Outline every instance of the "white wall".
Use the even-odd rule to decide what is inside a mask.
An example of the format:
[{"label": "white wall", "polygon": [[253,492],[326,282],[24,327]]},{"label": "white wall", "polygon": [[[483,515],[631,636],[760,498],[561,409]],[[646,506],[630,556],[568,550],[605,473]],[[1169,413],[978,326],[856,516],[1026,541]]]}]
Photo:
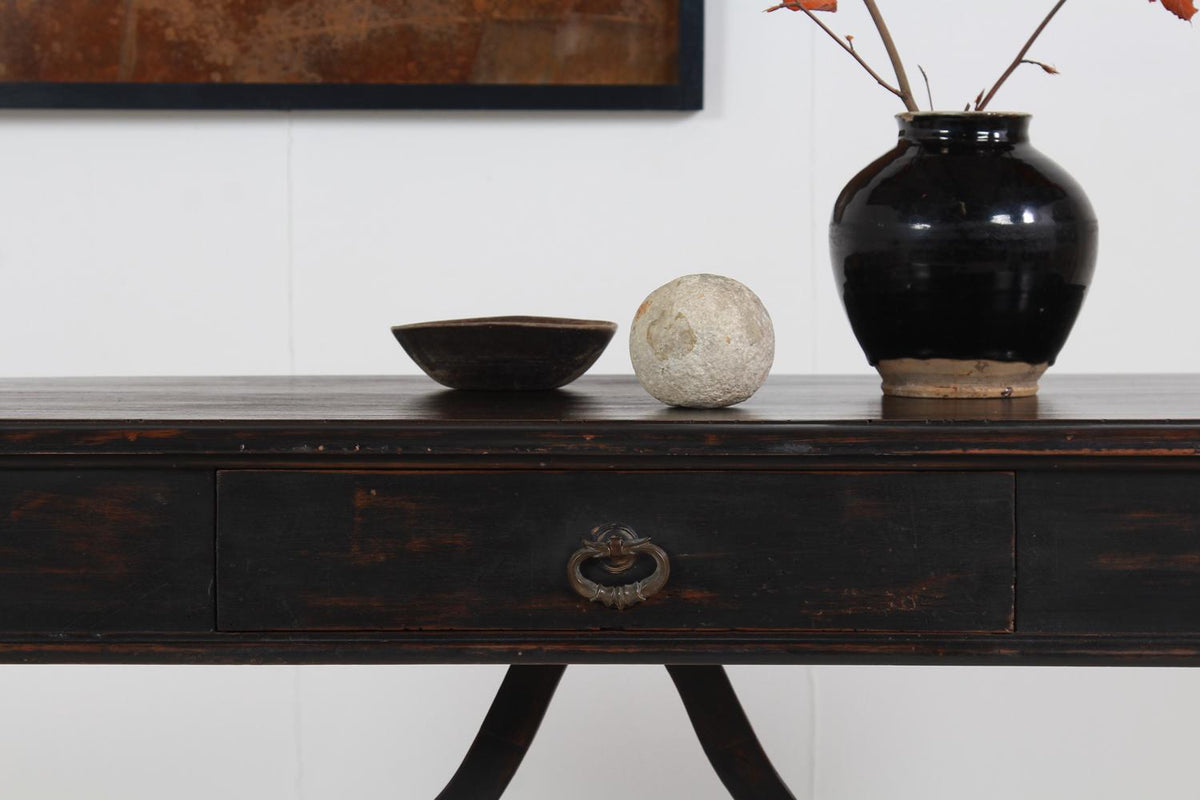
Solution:
[{"label": "white wall", "polygon": [[[414,371],[386,331],[391,323],[457,316],[530,312],[628,321],[645,293],[679,274],[715,270],[742,279],[762,296],[777,322],[779,372],[867,372],[835,297],[824,248],[824,226],[837,189],[892,141],[894,103],[798,14],[759,14],[765,0],[710,1],[706,109],[698,114],[356,113],[0,113],[0,375],[127,374],[393,373]],[[228,799],[432,798],[464,752],[503,673],[501,668],[176,668],[0,666],[0,795],[15,798]],[[730,670],[768,749],[800,798],[1196,798],[1193,743],[1200,732],[1200,674],[1182,670],[754,668]],[[1143,1],[1078,0],[1070,3],[1035,53],[1064,71],[1057,79],[1031,69],[1018,75],[995,105],[1035,112],[1034,140],[1088,188],[1103,224],[1097,282],[1058,368],[1062,372],[1200,371],[1196,214],[1199,33]],[[569,670],[542,733],[508,796],[528,800],[628,796],[722,797],[662,669],[577,667]],[[1050,0],[885,2],[909,61],[925,64],[946,107],[961,106],[1004,67]],[[849,0],[832,22],[884,67],[859,4]],[[620,342],[601,359],[599,372],[630,371]]]}]

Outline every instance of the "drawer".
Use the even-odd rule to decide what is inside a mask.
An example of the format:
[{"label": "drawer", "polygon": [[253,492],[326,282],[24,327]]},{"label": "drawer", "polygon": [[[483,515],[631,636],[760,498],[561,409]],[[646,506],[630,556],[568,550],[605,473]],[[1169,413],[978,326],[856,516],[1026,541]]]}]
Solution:
[{"label": "drawer", "polygon": [[[225,471],[218,475],[218,628],[229,631],[308,630],[552,630],[775,629],[1003,632],[1011,629],[1013,601],[1013,480],[1010,474],[892,473],[381,472]],[[669,579],[661,591],[634,607],[618,610],[580,597],[568,581],[568,562],[593,530],[612,523],[626,526],[662,549],[669,560]],[[586,579],[616,585],[653,577],[657,562],[642,555],[627,576],[607,575],[599,558],[582,561]]]},{"label": "drawer", "polygon": [[212,631],[214,624],[212,589],[214,520],[212,472],[153,472],[102,470],[70,471],[0,471],[0,632]]},{"label": "drawer", "polygon": [[1029,473],[1018,479],[1020,543],[1018,629],[1031,632],[1124,633],[1200,633],[1200,473],[1112,473],[1080,472],[1072,473]]}]

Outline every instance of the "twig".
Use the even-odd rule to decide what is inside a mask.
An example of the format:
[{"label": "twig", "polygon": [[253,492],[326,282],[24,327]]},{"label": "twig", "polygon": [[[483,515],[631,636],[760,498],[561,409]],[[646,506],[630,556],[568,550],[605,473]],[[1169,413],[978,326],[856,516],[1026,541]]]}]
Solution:
[{"label": "twig", "polygon": [[763,10],[768,13],[786,8],[790,10],[803,12],[841,47],[855,59],[876,81],[882,87],[898,97],[908,105],[908,101],[902,91],[891,85],[868,64],[858,53],[852,44],[845,41],[822,21],[810,10],[797,2],[784,2]]},{"label": "twig", "polygon": [[1055,75],[1060,74],[1060,71],[1052,65],[1039,61],[1031,59],[1023,59],[1021,63],[1039,67],[1048,74]]},{"label": "twig", "polygon": [[930,111],[934,111],[934,104],[930,82],[928,75],[920,63],[918,67],[923,77],[926,86],[929,103]]},{"label": "twig", "polygon": [[899,88],[899,95],[908,110],[915,113],[920,110],[912,91],[905,68],[894,41],[875,0],[863,0],[880,35],[896,74]]},{"label": "twig", "polygon": [[1038,27],[1014,60],[981,102],[976,102],[976,112],[985,110],[998,91],[1026,59],[1028,53],[1034,44],[1052,20],[1068,0],[1059,0]]}]

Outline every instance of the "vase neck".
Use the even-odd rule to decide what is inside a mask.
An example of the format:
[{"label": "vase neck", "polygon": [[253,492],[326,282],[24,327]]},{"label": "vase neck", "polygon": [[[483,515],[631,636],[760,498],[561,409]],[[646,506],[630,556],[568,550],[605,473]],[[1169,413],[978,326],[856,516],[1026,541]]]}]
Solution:
[{"label": "vase neck", "polygon": [[1029,114],[966,112],[962,113],[909,113],[897,115],[900,139],[915,142],[954,142],[966,144],[1015,144],[1028,142]]}]

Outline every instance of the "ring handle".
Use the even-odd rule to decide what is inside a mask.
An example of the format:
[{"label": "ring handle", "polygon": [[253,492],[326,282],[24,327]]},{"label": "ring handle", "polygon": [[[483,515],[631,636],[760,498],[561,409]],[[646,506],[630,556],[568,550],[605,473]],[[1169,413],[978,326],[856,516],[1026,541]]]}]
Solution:
[{"label": "ring handle", "polygon": [[[609,524],[592,531],[592,538],[584,540],[581,548],[572,555],[567,566],[568,579],[572,588],[581,596],[593,602],[599,601],[607,607],[621,610],[637,604],[654,595],[666,585],[670,574],[670,564],[666,552],[646,538],[640,538],[632,529],[620,524]],[[582,575],[582,564],[593,559],[603,559],[605,569],[614,574],[620,574],[631,569],[639,555],[649,555],[657,565],[650,576],[637,582],[614,586],[599,584]]]}]

